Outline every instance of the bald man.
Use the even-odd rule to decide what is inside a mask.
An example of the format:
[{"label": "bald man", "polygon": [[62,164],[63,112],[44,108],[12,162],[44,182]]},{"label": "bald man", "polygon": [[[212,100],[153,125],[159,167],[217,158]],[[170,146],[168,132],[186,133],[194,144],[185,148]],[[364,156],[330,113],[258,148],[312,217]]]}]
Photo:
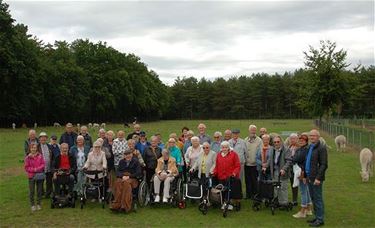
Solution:
[{"label": "bald man", "polygon": [[313,203],[314,211],[315,218],[308,221],[312,227],[316,227],[324,225],[324,207],[322,187],[325,179],[325,173],[328,167],[328,158],[326,146],[320,143],[320,132],[314,129],[310,131],[309,136],[310,144],[308,152],[306,156],[305,175],[308,185],[311,198]]}]

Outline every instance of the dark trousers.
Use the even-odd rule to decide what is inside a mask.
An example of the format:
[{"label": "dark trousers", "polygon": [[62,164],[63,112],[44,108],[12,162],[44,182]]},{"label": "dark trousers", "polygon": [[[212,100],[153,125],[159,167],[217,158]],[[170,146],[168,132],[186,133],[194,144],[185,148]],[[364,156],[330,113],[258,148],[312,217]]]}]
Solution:
[{"label": "dark trousers", "polygon": [[309,189],[310,196],[312,200],[314,210],[315,218],[321,222],[324,222],[324,206],[322,190],[323,181],[321,181],[320,185],[314,185],[313,181],[309,181],[308,185]]},{"label": "dark trousers", "polygon": [[152,177],[155,173],[155,169],[146,168],[146,182],[149,186],[152,178]]},{"label": "dark trousers", "polygon": [[40,205],[42,196],[43,182],[43,180],[39,180],[39,181],[34,180],[34,178],[29,178],[29,198],[31,206],[34,206],[35,204],[34,198],[35,192],[35,186],[37,190],[37,204]]},{"label": "dark trousers", "polygon": [[55,195],[60,195],[61,188],[60,188],[63,184],[68,186],[69,193],[73,193],[74,183],[75,179],[74,175],[70,174],[69,177],[70,178],[61,178],[58,176],[57,178],[53,180],[55,188]]},{"label": "dark trousers", "polygon": [[291,176],[290,180],[292,191],[292,198],[293,202],[297,202],[298,198],[298,187],[293,187],[294,178],[294,174],[295,173],[291,172]]},{"label": "dark trousers", "polygon": [[42,184],[42,189],[43,187],[44,188],[44,181],[45,183],[45,192],[44,189],[43,189],[43,191],[46,197],[50,197],[51,194],[53,190],[53,184],[52,177],[53,179],[53,174],[52,172],[48,172],[44,174],[46,174],[46,177]]},{"label": "dark trousers", "polygon": [[256,166],[246,166],[245,164],[245,175],[246,193],[246,198],[253,198],[254,196],[257,192],[257,178],[258,174]]}]

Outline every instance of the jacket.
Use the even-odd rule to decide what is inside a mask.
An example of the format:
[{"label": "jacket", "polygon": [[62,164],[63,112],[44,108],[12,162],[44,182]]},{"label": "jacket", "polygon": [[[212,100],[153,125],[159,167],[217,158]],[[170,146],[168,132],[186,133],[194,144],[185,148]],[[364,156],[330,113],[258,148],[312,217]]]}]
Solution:
[{"label": "jacket", "polygon": [[169,152],[170,150],[170,156],[174,158],[176,160],[176,164],[178,167],[179,172],[182,172],[182,168],[184,165],[184,164],[181,153],[180,149],[176,146],[173,147],[168,148]]},{"label": "jacket", "polygon": [[70,148],[74,145],[76,144],[76,140],[78,135],[76,134],[78,133],[72,132],[69,134],[66,132],[62,134],[60,138],[59,144],[61,145],[63,143],[67,143],[69,145],[69,149]]},{"label": "jacket", "polygon": [[[170,155],[168,162],[168,168],[167,168],[170,173],[174,176],[178,176],[179,173],[176,164],[176,160],[172,157]],[[164,163],[164,159],[165,158],[161,157],[157,160],[157,166],[155,170],[155,173],[158,174],[163,171]]]},{"label": "jacket", "polygon": [[149,147],[147,147],[144,152],[144,163],[145,161],[146,168],[151,169],[156,169],[157,165],[157,160],[162,156],[161,152],[162,150],[158,147],[157,146],[153,152],[153,150],[151,146]]},{"label": "jacket", "polygon": [[93,151],[88,154],[88,157],[84,166],[87,169],[92,171],[99,170],[107,169],[107,162],[106,158],[105,153],[104,151],[100,151],[99,155],[94,154],[94,151]]},{"label": "jacket", "polygon": [[135,150],[136,148],[142,155],[143,157],[144,153],[144,150],[151,145],[150,142],[146,141],[145,140],[144,144],[139,141],[135,146]]},{"label": "jacket", "polygon": [[[205,176],[208,177],[210,173],[213,173],[215,168],[216,160],[216,152],[210,150],[208,154],[206,155],[205,164]],[[205,153],[204,152],[200,154],[200,155],[196,160],[192,166],[193,171],[194,170],[198,170],[198,177],[201,178],[202,168],[202,164]]]},{"label": "jacket", "polygon": [[[314,181],[316,179],[322,181],[326,180],[325,179],[325,171],[327,170],[328,166],[328,156],[326,146],[321,144],[319,141],[315,146],[312,152],[312,156],[310,162],[310,176],[308,177],[310,181]],[[307,160],[307,156],[308,152],[307,150],[306,158]],[[306,176],[306,171],[305,174]]]},{"label": "jacket", "polygon": [[[290,171],[292,163],[291,152],[286,147],[282,146],[281,145],[281,150],[278,161],[279,171],[282,169],[285,171],[285,175],[284,176],[280,176],[280,179],[284,180],[289,178],[290,176]],[[267,168],[271,169],[270,170],[271,176],[273,179],[275,172],[275,164],[274,162],[276,153],[276,149],[277,148],[273,147],[272,148],[270,151],[269,160],[268,158],[267,164]]]},{"label": "jacket", "polygon": [[239,178],[240,174],[241,167],[239,158],[237,154],[237,153],[232,150],[231,150],[227,155],[223,157],[222,152],[219,152],[216,157],[216,164],[213,172],[216,177],[217,175],[218,180],[225,180],[231,176],[233,175],[237,178]]},{"label": "jacket", "polygon": [[[49,161],[47,165],[46,160],[45,158],[44,160],[45,164],[45,170],[47,173],[47,169],[49,172],[53,172],[53,168],[52,167],[53,165],[54,155],[52,151],[50,146],[47,143],[46,145],[48,149],[48,153]],[[37,147],[39,152],[40,152],[44,159],[44,157],[43,153],[40,142]]]},{"label": "jacket", "polygon": [[249,137],[245,138],[246,146],[247,144],[246,159],[246,166],[255,166],[257,165],[256,158],[257,151],[262,149],[263,143],[260,137],[256,136],[255,139],[250,142],[250,141]]},{"label": "jacket", "polygon": [[83,136],[81,133],[80,136],[81,134],[84,138],[84,142],[85,146],[89,147],[90,149],[93,145],[92,138],[88,133]]},{"label": "jacket", "polygon": [[[75,145],[71,147],[69,151],[69,154],[71,154],[76,157],[78,153],[78,147]],[[85,145],[84,148],[84,152],[86,159],[87,159],[90,149],[89,147]]]},{"label": "jacket", "polygon": [[232,149],[238,154],[240,161],[241,164],[244,164],[246,160],[245,158],[246,156],[247,151],[248,151],[246,143],[243,139],[239,138],[238,137],[236,144],[235,141],[233,138],[228,141]]},{"label": "jacket", "polygon": [[125,173],[129,173],[129,177],[137,179],[142,177],[142,170],[139,162],[137,158],[133,157],[132,158],[128,166],[125,164],[127,164],[125,159],[121,159],[119,163],[116,175],[118,178],[122,178],[123,177]]},{"label": "jacket", "polygon": [[298,164],[302,171],[306,170],[305,169],[306,160],[309,149],[309,145],[306,145],[306,146],[298,148],[296,151],[294,156],[293,156],[292,160],[294,164]]},{"label": "jacket", "polygon": [[[256,163],[258,172],[260,172],[262,169],[262,155],[263,143],[262,146],[257,150],[256,157]],[[273,150],[273,147],[271,146],[269,146],[268,150],[266,152],[266,161],[265,159],[266,163],[267,163],[270,157],[271,150]]]},{"label": "jacket", "polygon": [[[68,153],[69,158],[70,170],[70,174],[75,174],[76,170],[77,170],[77,166],[75,157],[72,155]],[[53,170],[51,171],[56,172],[59,170],[61,158],[61,154],[56,157],[55,158],[53,162]]]},{"label": "jacket", "polygon": [[35,174],[35,173],[39,173],[44,172],[44,168],[45,164],[43,157],[40,153],[37,153],[35,157],[31,156],[32,155],[27,155],[25,159],[24,166],[26,173],[27,171],[28,178],[33,178]]}]

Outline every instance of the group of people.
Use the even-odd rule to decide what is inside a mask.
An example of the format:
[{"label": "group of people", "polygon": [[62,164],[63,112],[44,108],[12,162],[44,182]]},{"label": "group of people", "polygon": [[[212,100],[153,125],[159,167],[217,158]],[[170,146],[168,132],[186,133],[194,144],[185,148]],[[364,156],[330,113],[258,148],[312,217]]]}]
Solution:
[{"label": "group of people", "polygon": [[[85,125],[75,132],[72,124],[68,123],[58,143],[55,135],[51,136],[48,144],[48,135],[42,131],[37,138],[35,130],[29,130],[29,136],[25,142],[25,169],[28,175],[30,190],[30,200],[32,212],[41,209],[40,202],[43,194],[47,199],[51,195],[57,171],[62,169],[69,170],[72,181],[68,189],[81,193],[84,180],[83,170],[105,170],[108,175],[108,191],[113,192],[114,198],[110,206],[113,210],[130,211],[132,206],[132,191],[138,186],[140,178],[144,175],[148,184],[153,183],[155,197],[154,202],[168,202],[170,185],[176,177],[186,180],[186,176],[193,172],[197,172],[200,179],[213,176],[220,182],[224,182],[230,177],[236,180],[231,191],[232,200],[238,201],[243,198],[242,183],[244,179],[246,188],[244,198],[251,199],[258,194],[258,182],[262,179],[280,181],[281,187],[275,192],[281,205],[288,203],[288,184],[292,182],[293,204],[297,205],[298,197],[298,187],[295,183],[297,179],[301,196],[301,210],[292,217],[303,218],[312,214],[312,205],[315,216],[314,220],[309,220],[311,226],[320,226],[324,224],[324,207],[322,195],[322,187],[328,165],[326,146],[320,142],[319,131],[314,129],[307,133],[293,133],[284,142],[279,134],[268,134],[266,128],[261,128],[258,134],[256,125],[249,125],[247,138],[241,139],[241,133],[239,129],[226,129],[223,134],[219,131],[214,132],[212,139],[206,132],[206,126],[202,123],[197,126],[198,134],[186,127],[182,128],[180,136],[175,133],[169,135],[167,143],[163,144],[160,134],[155,134],[148,138],[139,124],[134,124],[134,131],[125,137],[125,132],[121,130],[116,133],[99,129],[98,137],[94,142]],[[37,203],[34,202],[35,186],[37,187]],[[161,183],[164,183],[163,192],[160,192]],[[58,190],[58,184],[54,184],[54,191]],[[45,181],[45,190],[43,186]]]}]

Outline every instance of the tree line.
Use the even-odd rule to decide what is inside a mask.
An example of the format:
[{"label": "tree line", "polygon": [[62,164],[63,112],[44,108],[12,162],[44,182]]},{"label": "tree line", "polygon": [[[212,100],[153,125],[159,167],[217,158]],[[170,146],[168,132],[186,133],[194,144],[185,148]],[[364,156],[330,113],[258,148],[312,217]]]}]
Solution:
[{"label": "tree line", "polygon": [[320,49],[311,48],[305,54],[306,68],[282,74],[269,74],[261,73],[248,76],[245,75],[228,79],[218,78],[212,81],[203,78],[199,80],[193,77],[178,77],[172,87],[163,84],[156,72],[152,71],[137,55],[122,53],[103,42],[94,43],[88,40],[78,39],[70,43],[63,41],[57,41],[53,44],[48,44],[29,34],[27,26],[15,22],[10,13],[7,4],[0,1],[0,125],[7,128],[13,122],[19,124],[26,123],[30,125],[35,122],[44,125],[49,125],[55,122],[126,122],[136,116],[142,121],[164,119],[231,118],[305,118],[338,115],[349,117],[356,116],[374,117],[375,103],[375,66],[359,67],[347,71],[346,52],[342,50],[336,51],[336,43],[322,42]]}]

